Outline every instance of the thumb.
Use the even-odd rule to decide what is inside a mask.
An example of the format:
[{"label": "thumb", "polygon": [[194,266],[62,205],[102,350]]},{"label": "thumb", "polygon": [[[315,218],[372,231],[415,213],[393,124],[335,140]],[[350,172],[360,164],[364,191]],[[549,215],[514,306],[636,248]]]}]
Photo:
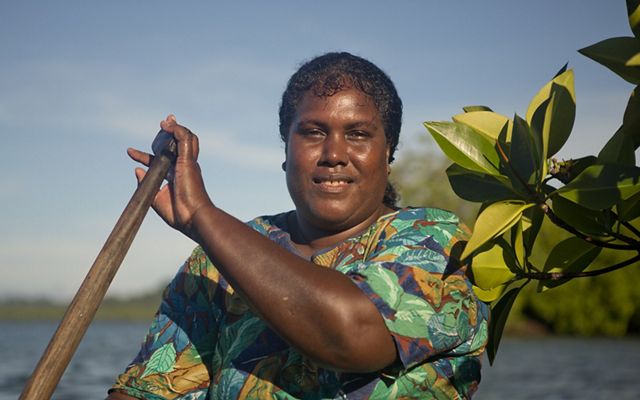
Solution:
[{"label": "thumb", "polygon": [[145,176],[146,175],[146,171],[142,168],[136,168],[135,171],[135,175],[138,182],[138,184],[140,184]]}]

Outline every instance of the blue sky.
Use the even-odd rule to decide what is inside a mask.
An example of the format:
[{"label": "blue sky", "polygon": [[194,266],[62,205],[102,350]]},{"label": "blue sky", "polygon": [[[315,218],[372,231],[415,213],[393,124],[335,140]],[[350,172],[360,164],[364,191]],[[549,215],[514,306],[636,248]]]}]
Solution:
[{"label": "blue sky", "polygon": [[[422,0],[308,2],[280,1],[194,2],[145,1],[75,2],[0,2],[0,135],[3,151],[0,160],[0,298],[19,296],[65,299],[72,297],[134,190],[133,164],[124,153],[128,146],[148,149],[162,119],[170,112],[201,137],[201,163],[209,192],[216,204],[242,220],[291,209],[280,165],[283,160],[283,147],[278,138],[277,109],[286,81],[302,61],[327,51],[346,50],[374,61],[392,77],[406,105],[399,158],[426,133],[420,123],[426,120],[447,120],[468,104],[484,104],[505,115],[523,114],[533,94],[567,62],[576,74],[577,114],[573,136],[559,155],[568,158],[596,153],[618,126],[631,86],[603,67],[578,54],[576,50],[611,36],[630,36],[624,0],[461,1],[451,2]],[[168,281],[194,244],[162,224],[156,214],[149,214],[110,289],[110,295],[131,295]]]}]

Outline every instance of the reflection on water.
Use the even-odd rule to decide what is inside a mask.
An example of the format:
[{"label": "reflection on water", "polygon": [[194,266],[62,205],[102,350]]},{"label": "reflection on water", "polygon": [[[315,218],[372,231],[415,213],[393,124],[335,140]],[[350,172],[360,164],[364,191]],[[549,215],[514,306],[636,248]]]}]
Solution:
[{"label": "reflection on water", "polygon": [[591,339],[557,338],[515,339],[507,338],[501,343],[494,366],[490,367],[486,359],[482,382],[474,400],[513,399],[543,399],[548,400],[583,399],[640,399],[640,339]]},{"label": "reflection on water", "polygon": [[[481,386],[474,400],[515,399],[543,399],[558,400],[581,399],[615,399],[620,400],[640,398],[640,339],[578,339],[556,338],[516,339],[508,338],[503,340],[494,367],[489,367],[486,359]],[[103,399],[114,379],[134,356],[147,327],[147,323],[109,322],[93,322],[52,398],[60,400],[91,399]],[[0,400],[15,400],[22,390],[25,382],[41,355],[56,327],[55,323],[45,322],[23,323],[0,322],[0,396]]]},{"label": "reflection on water", "polygon": [[[94,322],[90,327],[59,384],[52,398],[60,400],[91,399],[102,399],[106,397],[106,391],[112,384],[115,378],[135,355],[148,326],[147,323],[113,322]],[[23,388],[25,383],[42,354],[57,327],[57,323],[49,322],[28,322],[12,323],[0,322],[0,357],[4,362],[0,364],[0,400],[17,399]]]}]

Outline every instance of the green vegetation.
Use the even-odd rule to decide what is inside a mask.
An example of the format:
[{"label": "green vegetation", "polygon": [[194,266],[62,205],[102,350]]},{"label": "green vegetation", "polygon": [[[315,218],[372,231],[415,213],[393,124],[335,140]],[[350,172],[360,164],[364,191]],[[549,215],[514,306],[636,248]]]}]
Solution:
[{"label": "green vegetation", "polygon": [[[463,107],[464,113],[452,117],[453,122],[425,122],[426,127],[442,151],[454,162],[447,170],[449,181],[456,195],[467,201],[481,203],[472,234],[461,256],[462,261],[472,261],[470,273],[475,290],[481,300],[491,304],[492,315],[488,348],[489,361],[493,362],[507,318],[518,298],[522,301],[534,281],[538,292],[552,291],[517,307],[526,313],[531,314],[559,332],[577,332],[585,334],[624,334],[631,326],[637,326],[637,296],[628,282],[637,282],[640,257],[640,168],[636,167],[635,151],[640,145],[640,86],[632,91],[621,126],[598,154],[565,161],[554,158],[571,134],[575,117],[576,101],[573,72],[564,66],[533,98],[524,117],[507,118],[484,106]],[[632,84],[640,85],[640,0],[627,0],[629,23],[634,36],[608,39],[580,50],[582,54],[602,64]],[[617,275],[601,277],[590,282],[576,279],[613,273]],[[565,285],[566,296],[554,288]],[[630,272],[622,272],[622,268],[636,264]]]},{"label": "green vegetation", "polygon": [[[551,333],[586,336],[619,336],[640,333],[640,265],[636,264],[631,267],[588,279],[574,279],[555,289],[537,293],[534,286],[527,286],[518,297],[511,311],[505,331],[510,334],[530,334]],[[432,154],[433,146],[425,139],[410,153],[405,155],[394,167],[392,178],[398,187],[403,205],[440,207],[456,212],[468,225],[473,226],[479,205],[464,200],[456,196],[447,180],[445,171],[450,163],[439,154]],[[549,223],[544,223],[532,255],[532,264],[540,265],[554,246],[570,236],[567,232]],[[599,269],[607,264],[615,264],[630,257],[627,252],[604,250],[590,268]],[[423,178],[415,180],[416,175]]]},{"label": "green vegetation", "polygon": [[[161,289],[157,289],[148,293],[138,296],[126,299],[107,298],[101,305],[96,315],[95,319],[102,320],[150,321],[154,314],[160,302],[161,293]],[[68,304],[55,303],[47,300],[8,300],[0,303],[0,321],[56,320],[60,320],[64,314]]]}]

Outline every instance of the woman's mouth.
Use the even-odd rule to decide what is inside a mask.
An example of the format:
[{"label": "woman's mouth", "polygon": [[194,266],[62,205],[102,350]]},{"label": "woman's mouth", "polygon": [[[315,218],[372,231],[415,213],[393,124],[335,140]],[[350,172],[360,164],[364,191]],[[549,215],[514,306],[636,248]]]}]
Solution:
[{"label": "woman's mouth", "polygon": [[318,185],[322,190],[330,192],[338,192],[345,188],[350,184],[353,183],[353,178],[345,175],[337,174],[332,174],[330,175],[318,176],[314,176],[313,179],[314,184]]}]

